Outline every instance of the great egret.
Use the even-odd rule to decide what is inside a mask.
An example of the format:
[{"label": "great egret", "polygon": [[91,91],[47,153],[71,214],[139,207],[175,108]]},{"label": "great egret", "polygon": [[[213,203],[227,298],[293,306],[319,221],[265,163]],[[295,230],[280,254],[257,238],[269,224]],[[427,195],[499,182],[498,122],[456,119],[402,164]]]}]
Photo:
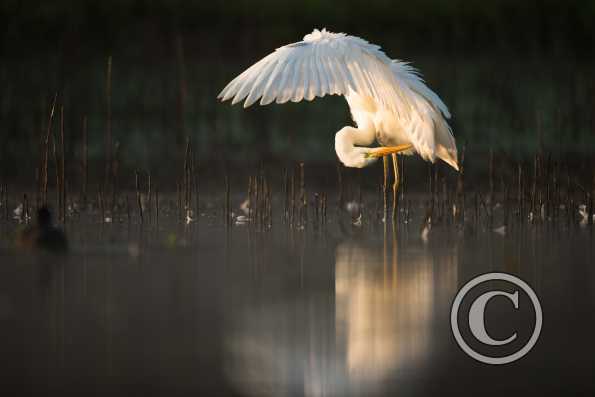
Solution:
[{"label": "great egret", "polygon": [[[248,107],[260,99],[260,104],[297,102],[327,95],[345,95],[357,128],[345,126],[335,134],[335,148],[338,158],[345,166],[361,168],[369,165],[380,157],[384,158],[385,182],[388,165],[387,154],[392,155],[395,180],[393,187],[393,217],[399,180],[397,153],[409,154],[418,153],[423,159],[434,162],[437,157],[458,170],[456,143],[446,119],[451,117],[448,109],[439,97],[426,86],[419,73],[406,62],[391,59],[377,46],[355,36],[315,29],[311,34],[307,34],[302,41],[280,47],[235,78],[217,95],[223,102],[233,98],[232,105],[245,99],[244,107]],[[373,144],[375,139],[382,147],[377,148],[363,147]]]}]

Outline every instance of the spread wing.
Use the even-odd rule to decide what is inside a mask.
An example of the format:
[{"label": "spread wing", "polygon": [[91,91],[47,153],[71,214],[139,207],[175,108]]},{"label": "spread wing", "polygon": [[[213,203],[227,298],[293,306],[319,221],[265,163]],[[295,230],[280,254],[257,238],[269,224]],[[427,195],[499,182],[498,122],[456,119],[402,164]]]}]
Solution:
[{"label": "spread wing", "polygon": [[249,68],[229,83],[218,96],[222,101],[233,99],[232,104],[244,101],[244,107],[248,107],[260,99],[260,104],[265,105],[272,102],[283,103],[288,101],[297,102],[327,95],[346,95],[351,91],[371,97],[400,117],[408,118],[411,108],[417,105],[406,94],[405,82],[398,80],[391,69],[391,61],[378,46],[371,44],[360,38],[340,33],[331,33],[324,30],[306,35],[303,41],[281,47]]}]

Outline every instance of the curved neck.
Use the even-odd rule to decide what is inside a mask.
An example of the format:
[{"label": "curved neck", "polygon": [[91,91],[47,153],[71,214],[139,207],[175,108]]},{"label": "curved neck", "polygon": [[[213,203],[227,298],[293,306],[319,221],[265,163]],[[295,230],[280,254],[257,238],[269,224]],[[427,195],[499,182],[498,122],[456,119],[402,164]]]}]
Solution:
[{"label": "curved neck", "polygon": [[335,138],[335,148],[337,155],[342,163],[347,166],[360,168],[369,164],[371,161],[365,158],[366,149],[358,146],[365,146],[370,145],[374,142],[375,136],[375,132],[372,130],[366,130],[349,127],[345,127],[336,133]]}]

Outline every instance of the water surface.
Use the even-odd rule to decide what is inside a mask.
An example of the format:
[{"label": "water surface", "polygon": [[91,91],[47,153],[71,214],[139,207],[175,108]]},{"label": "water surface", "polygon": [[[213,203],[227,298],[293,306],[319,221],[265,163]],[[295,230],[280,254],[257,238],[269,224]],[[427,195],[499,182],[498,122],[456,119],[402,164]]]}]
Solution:
[{"label": "water surface", "polygon": [[[533,225],[511,229],[504,235],[487,230],[464,232],[452,226],[435,226],[423,241],[418,223],[359,228],[330,221],[326,227],[300,231],[277,225],[269,232],[259,232],[248,226],[235,226],[228,230],[205,221],[189,225],[133,226],[121,225],[69,225],[73,252],[64,258],[15,252],[5,243],[0,251],[0,335],[2,342],[2,384],[15,395],[81,393],[120,395],[183,394],[266,396],[468,395],[512,395],[593,393],[593,320],[594,300],[593,237],[589,228]],[[459,350],[450,329],[450,305],[459,288],[476,275],[499,270],[519,276],[532,286],[540,299],[545,317],[540,340],[527,356],[508,366],[489,366],[475,361]],[[510,302],[494,300],[487,309],[486,327],[502,339],[531,322],[532,312],[511,316]]]}]

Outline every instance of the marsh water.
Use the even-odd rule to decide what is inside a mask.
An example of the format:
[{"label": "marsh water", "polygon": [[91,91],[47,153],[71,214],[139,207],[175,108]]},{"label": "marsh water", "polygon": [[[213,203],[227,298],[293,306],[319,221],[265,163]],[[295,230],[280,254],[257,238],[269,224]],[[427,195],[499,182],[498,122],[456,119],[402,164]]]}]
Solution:
[{"label": "marsh water", "polygon": [[[529,224],[503,230],[479,228],[471,230],[440,224],[421,236],[419,219],[406,223],[360,226],[333,216],[324,227],[297,230],[278,223],[270,231],[259,231],[246,224],[227,228],[205,217],[189,225],[163,222],[160,226],[74,223],[66,226],[72,251],[64,257],[14,251],[5,239],[0,250],[0,325],[2,385],[11,395],[94,395],[322,396],[467,395],[593,395],[595,282],[592,230],[587,226]],[[476,276],[488,272],[504,272],[518,276],[532,286],[543,308],[543,326],[540,338],[530,353],[512,364],[497,366],[476,362],[459,348],[450,329],[450,306],[460,287]],[[486,310],[486,327],[496,339],[504,339],[517,329],[521,340],[523,328],[535,318],[530,311],[515,315],[506,299],[495,299]]]}]

